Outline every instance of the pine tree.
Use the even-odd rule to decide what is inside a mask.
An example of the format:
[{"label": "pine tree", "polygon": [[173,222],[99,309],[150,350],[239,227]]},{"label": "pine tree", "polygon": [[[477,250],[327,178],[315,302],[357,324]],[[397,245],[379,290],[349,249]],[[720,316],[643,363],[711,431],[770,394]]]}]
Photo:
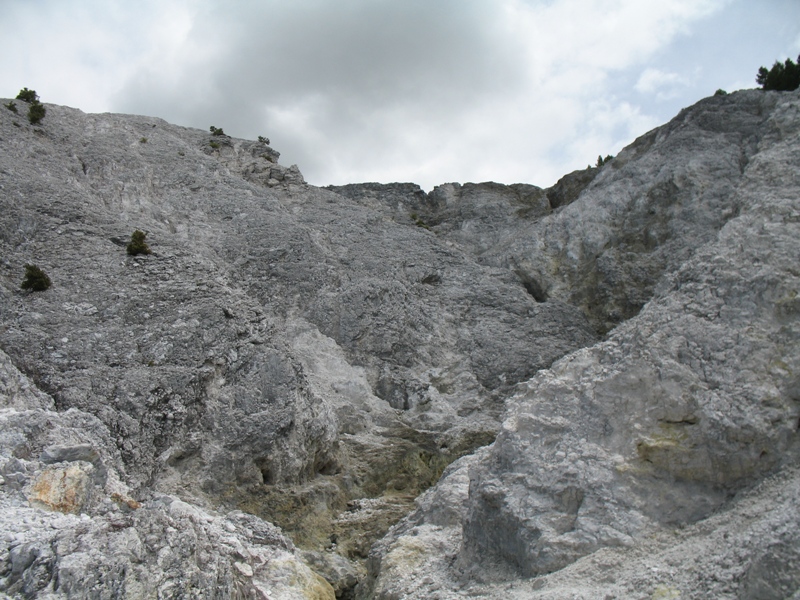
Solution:
[{"label": "pine tree", "polygon": [[127,246],[127,253],[133,256],[141,254],[151,254],[152,252],[146,242],[146,233],[143,232],[137,229],[133,233],[131,237],[131,241]]},{"label": "pine tree", "polygon": [[24,101],[30,103],[37,103],[39,100],[39,96],[34,90],[30,90],[25,86],[19,93],[16,98],[16,99]]},{"label": "pine tree", "polygon": [[785,91],[791,91],[800,87],[800,56],[798,56],[798,63],[788,59],[783,63],[776,61],[770,70],[763,66],[758,69],[756,80],[757,84],[764,90]]},{"label": "pine tree", "polygon": [[43,291],[48,289],[51,285],[51,280],[37,265],[27,264],[25,266],[26,273],[22,283],[20,288],[31,291]]}]

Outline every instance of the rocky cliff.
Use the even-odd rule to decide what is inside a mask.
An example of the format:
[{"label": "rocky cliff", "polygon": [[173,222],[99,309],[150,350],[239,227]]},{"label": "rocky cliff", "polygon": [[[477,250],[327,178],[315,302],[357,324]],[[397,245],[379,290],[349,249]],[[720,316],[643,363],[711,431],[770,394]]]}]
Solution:
[{"label": "rocky cliff", "polygon": [[[36,127],[5,108],[0,111],[0,295],[0,496],[4,535],[0,551],[0,591],[14,597],[324,598],[569,597],[789,597],[800,584],[791,567],[799,555],[797,458],[800,411],[800,184],[800,95],[751,91],[705,99],[631,145],[603,167],[569,174],[550,190],[529,185],[445,184],[427,194],[413,184],[359,184],[321,189],[306,184],[297,167],[283,167],[271,147],[128,115],[90,115],[53,104]],[[20,290],[25,263],[43,268],[54,284],[43,293]],[[125,246],[136,229],[146,232],[152,255],[129,256]]]}]

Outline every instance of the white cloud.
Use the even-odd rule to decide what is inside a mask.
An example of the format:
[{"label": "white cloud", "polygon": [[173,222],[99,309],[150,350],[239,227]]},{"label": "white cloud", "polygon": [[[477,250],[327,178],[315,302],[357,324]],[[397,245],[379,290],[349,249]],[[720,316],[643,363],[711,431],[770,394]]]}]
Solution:
[{"label": "white cloud", "polygon": [[689,85],[689,81],[686,77],[682,76],[677,73],[667,72],[654,68],[646,68],[641,74],[634,87],[636,91],[642,94],[654,95],[660,99],[667,99],[677,97],[680,92],[680,88],[684,88]]},{"label": "white cloud", "polygon": [[0,22],[0,35],[14,47],[15,60],[7,60],[0,70],[4,82],[18,89],[25,86],[38,90],[43,101],[70,105],[86,111],[109,111],[113,94],[126,85],[143,64],[156,62],[169,55],[170,49],[183,45],[191,16],[188,9],[189,1],[162,3],[152,0],[129,3],[94,0],[68,3],[59,1],[29,2],[21,0],[7,0],[3,7],[3,18]]}]

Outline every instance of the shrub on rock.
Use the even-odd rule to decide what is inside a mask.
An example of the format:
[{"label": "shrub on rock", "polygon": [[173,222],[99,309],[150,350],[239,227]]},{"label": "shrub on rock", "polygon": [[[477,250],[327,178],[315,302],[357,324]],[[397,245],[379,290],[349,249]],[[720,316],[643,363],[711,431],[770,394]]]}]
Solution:
[{"label": "shrub on rock", "polygon": [[25,264],[26,273],[20,288],[31,291],[43,291],[51,287],[51,280],[38,266],[30,264]]},{"label": "shrub on rock", "polygon": [[[43,119],[46,113],[46,109],[39,101],[39,97],[36,92],[25,87],[18,94],[16,98],[17,100],[21,100],[30,104],[28,112],[28,118],[31,124],[37,124]],[[15,105],[12,109],[13,103],[10,103],[5,106],[17,113]]]},{"label": "shrub on rock", "polygon": [[136,229],[132,234],[130,243],[127,246],[127,253],[132,256],[143,254],[151,254],[152,252],[146,242],[146,234],[140,230]]},{"label": "shrub on rock", "polygon": [[25,86],[17,95],[16,99],[24,101],[30,103],[38,103],[39,99],[38,94],[34,90],[30,90]]},{"label": "shrub on rock", "polygon": [[44,117],[46,113],[46,109],[40,102],[35,102],[30,105],[28,112],[28,119],[31,124],[36,124],[40,122]]}]

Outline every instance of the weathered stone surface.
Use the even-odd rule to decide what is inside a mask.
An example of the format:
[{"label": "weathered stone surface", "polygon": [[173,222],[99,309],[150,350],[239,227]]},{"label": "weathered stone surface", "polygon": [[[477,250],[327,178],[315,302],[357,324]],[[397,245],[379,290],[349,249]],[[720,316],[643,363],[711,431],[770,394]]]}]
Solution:
[{"label": "weathered stone surface", "polygon": [[[370,564],[389,555],[396,560],[410,547],[415,547],[414,568],[400,571],[391,563],[392,571],[381,569],[377,580],[368,578],[362,585],[372,581],[370,593],[359,597],[382,598],[427,598],[434,594],[447,599],[477,597],[516,600],[591,600],[610,597],[643,600],[685,598],[696,600],[708,598],[795,598],[798,588],[794,559],[798,546],[796,533],[800,524],[800,474],[795,467],[790,467],[747,492],[739,494],[718,513],[693,525],[658,529],[630,546],[601,549],[556,572],[533,578],[514,577],[507,565],[490,556],[481,558],[482,576],[465,577],[452,567],[461,543],[461,528],[426,524],[421,514],[442,487],[468,501],[469,475],[454,472],[422,497],[419,511],[400,524],[376,546]],[[505,581],[492,583],[484,580],[507,575]],[[468,472],[469,456],[462,469]]]},{"label": "weathered stone surface", "polygon": [[[547,191],[530,185],[445,184],[426,194],[414,184],[362,184],[323,189],[306,186],[298,169],[277,164],[278,153],[263,144],[182,128],[146,116],[92,115],[52,105],[42,126],[33,127],[0,110],[0,527],[0,591],[14,597],[110,597],[414,598],[781,597],[798,585],[790,567],[798,552],[797,422],[800,417],[798,274],[798,93],[743,92],[704,100],[630,146],[604,167],[571,174]],[[26,293],[18,289],[26,263],[39,264],[54,282],[46,292]],[[135,228],[146,232],[152,255],[129,257],[124,248]],[[291,533],[301,553],[270,521]]]},{"label": "weathered stone surface", "polygon": [[8,551],[0,556],[0,587],[13,597],[72,598],[100,597],[239,598],[265,598],[334,600],[333,589],[294,554],[291,543],[276,529],[255,518],[233,513],[223,516],[208,513],[174,498],[163,496],[131,512],[125,512],[109,501],[97,509],[91,517],[46,512],[25,506],[11,499],[3,499],[1,523]]},{"label": "weathered stone surface", "polygon": [[[372,199],[306,186],[298,169],[277,164],[278,154],[263,144],[174,126],[157,119],[122,115],[88,115],[67,107],[48,106],[47,120],[37,127],[17,122],[12,112],[0,112],[2,209],[1,214],[0,347],[4,353],[1,406],[13,409],[0,420],[9,489],[18,492],[40,477],[46,463],[63,470],[82,460],[94,466],[91,498],[79,509],[92,516],[104,498],[129,511],[157,494],[171,494],[208,509],[243,509],[283,526],[308,549],[323,551],[333,535],[343,558],[364,560],[372,542],[411,508],[414,497],[437,480],[447,463],[494,439],[509,389],[570,351],[594,342],[597,337],[579,310],[562,302],[536,303],[513,272],[479,264],[474,256],[394,210],[380,188]],[[54,282],[47,292],[25,293],[19,289],[23,264],[39,264]],[[145,231],[152,255],[128,256],[125,250],[132,231]],[[492,192],[512,199],[539,188],[491,186]],[[398,186],[397,198],[410,195],[429,203],[409,186]],[[485,198],[465,189],[477,215]],[[348,510],[348,501],[377,500],[373,505]]]},{"label": "weathered stone surface", "polygon": [[51,467],[46,469],[36,478],[31,487],[28,499],[32,505],[67,513],[78,513],[84,508],[92,489],[92,482],[94,469],[91,464],[85,463],[78,464],[61,467]]},{"label": "weathered stone surface", "polygon": [[587,169],[574,171],[562,177],[555,185],[548,189],[546,193],[550,206],[554,209],[570,204],[576,200],[583,191],[591,182],[598,173],[598,168],[587,167]]},{"label": "weathered stone surface", "polygon": [[680,267],[703,244],[713,240],[724,224],[747,208],[746,198],[737,193],[751,160],[776,133],[776,124],[770,122],[780,98],[754,90],[727,96],[712,96],[685,110],[668,124],[642,136],[601,169],[577,200],[557,211],[553,216],[510,235],[483,257],[488,264],[513,266],[542,288],[544,297],[561,299],[582,309],[602,333],[636,314],[649,299],[664,274]]},{"label": "weathered stone surface", "polygon": [[[605,341],[567,356],[519,387],[498,438],[484,453],[468,458],[422,499],[417,510],[376,547],[370,561],[375,597],[424,597],[416,578],[390,572],[385,563],[397,549],[428,532],[419,564],[435,564],[444,574],[437,579],[454,593],[471,581],[484,582],[488,597],[499,593],[490,580],[512,581],[562,570],[561,588],[539,593],[530,588],[519,597],[602,597],[603,571],[566,568],[585,555],[601,556],[604,548],[621,548],[607,576],[631,579],[632,554],[645,537],[707,519],[739,492],[780,468],[790,469],[780,482],[748,500],[759,507],[740,524],[733,516],[721,518],[719,537],[733,536],[749,549],[732,558],[704,537],[714,526],[698,526],[695,539],[668,558],[675,585],[651,573],[641,576],[644,591],[618,593],[623,597],[739,597],[789,597],[798,585],[784,567],[800,546],[800,535],[791,523],[759,538],[755,531],[769,531],[768,522],[795,522],[798,508],[797,481],[800,351],[800,315],[795,306],[800,283],[800,188],[797,176],[800,159],[800,94],[745,93],[733,95],[732,106],[705,101],[683,112],[674,122],[645,136],[619,155],[621,171],[635,164],[637,152],[646,165],[658,158],[660,173],[685,173],[702,191],[689,208],[678,192],[663,209],[677,218],[688,209],[706,227],[702,232],[688,222],[673,231],[665,245],[682,249],[665,259],[651,284],[655,294],[638,315],[613,330]],[[646,198],[646,194],[619,191],[636,183],[635,171],[625,179],[610,172],[613,162],[571,206],[538,223],[539,232],[558,231],[577,250],[560,272],[568,283],[596,224],[592,216],[615,215],[624,221],[633,197]],[[438,493],[456,495],[450,506],[461,506],[460,519],[443,520],[430,500]],[[752,136],[730,176],[717,181],[720,164],[732,161],[743,146],[722,143],[745,139]],[[565,584],[571,576],[589,587],[580,594]],[[452,561],[443,563],[436,544],[449,547]],[[561,228],[568,221],[585,235],[569,236]],[[706,573],[692,566],[705,551]],[[610,240],[610,229],[602,224],[599,239]],[[637,255],[621,270],[637,267]],[[723,573],[717,593],[709,593]],[[714,119],[712,108],[726,113]],[[577,215],[590,219],[582,226]],[[725,205],[733,210],[725,220]]]}]

